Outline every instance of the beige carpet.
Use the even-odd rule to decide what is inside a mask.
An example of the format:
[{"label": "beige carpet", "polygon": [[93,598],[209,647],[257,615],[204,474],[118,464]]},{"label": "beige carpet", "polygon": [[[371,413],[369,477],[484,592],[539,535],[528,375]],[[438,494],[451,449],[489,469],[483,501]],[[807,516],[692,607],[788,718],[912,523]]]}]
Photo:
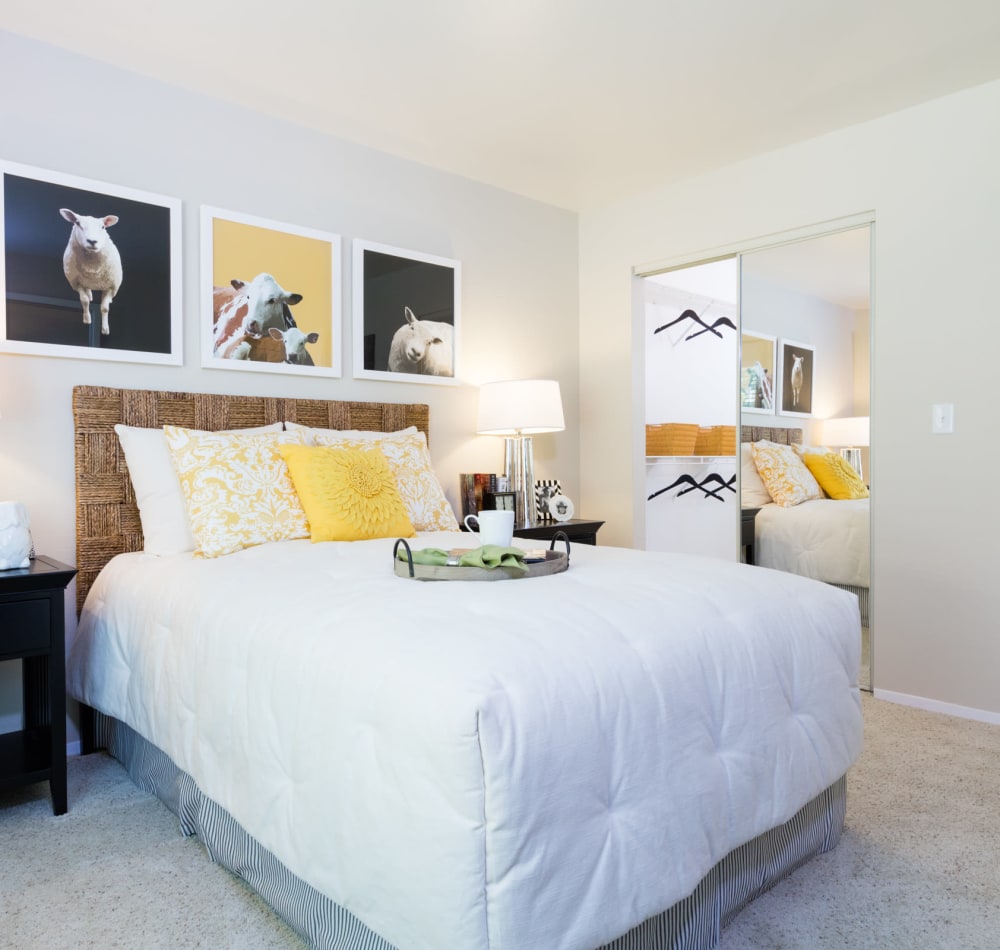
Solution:
[{"label": "beige carpet", "polygon": [[274,950],[304,947],[298,937],[241,881],[211,861],[198,840],[181,836],[176,817],[159,800],[135,787],[117,761],[102,753],[69,760],[69,813],[53,817],[46,783],[0,794],[0,948],[6,950],[113,950],[117,948],[204,948],[208,950]]},{"label": "beige carpet", "polygon": [[[994,950],[1000,946],[1000,728],[883,703],[864,694],[867,748],[849,780],[847,827],[837,850],[808,864],[745,910],[723,934],[721,950],[811,950],[815,948],[876,948]],[[53,817],[45,784],[0,795],[0,949],[21,950],[141,948],[302,948],[296,936],[236,878],[210,862],[197,840],[181,838],[175,817],[155,799],[135,788],[117,763],[102,754],[70,760],[70,813]]]},{"label": "beige carpet", "polygon": [[722,933],[721,950],[748,948],[779,950],[823,948],[899,948],[903,950],[997,950],[1000,946],[1000,728],[879,701],[864,693],[865,750],[849,774],[846,828],[837,849],[807,864],[752,904]]}]

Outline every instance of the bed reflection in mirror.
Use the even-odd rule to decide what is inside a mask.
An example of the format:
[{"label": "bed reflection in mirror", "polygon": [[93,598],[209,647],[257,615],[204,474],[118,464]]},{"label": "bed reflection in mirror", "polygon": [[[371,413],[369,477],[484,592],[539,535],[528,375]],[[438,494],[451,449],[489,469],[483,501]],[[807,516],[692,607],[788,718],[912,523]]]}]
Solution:
[{"label": "bed reflection in mirror", "polygon": [[741,425],[740,488],[743,511],[758,509],[753,519],[753,562],[758,565],[811,577],[853,592],[858,598],[862,627],[860,687],[873,690],[871,534],[870,395],[871,288],[871,229],[868,225],[741,255],[740,284],[741,348]]}]

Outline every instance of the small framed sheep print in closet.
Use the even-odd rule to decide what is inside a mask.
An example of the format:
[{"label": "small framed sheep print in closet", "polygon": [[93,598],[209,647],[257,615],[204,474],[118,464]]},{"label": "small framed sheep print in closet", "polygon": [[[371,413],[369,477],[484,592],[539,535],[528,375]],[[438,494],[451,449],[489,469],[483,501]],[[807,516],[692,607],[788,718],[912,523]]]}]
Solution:
[{"label": "small framed sheep print in closet", "polygon": [[798,416],[812,416],[813,386],[815,375],[815,346],[786,339],[781,339],[779,343],[780,361],[780,383],[778,397],[781,415]]},{"label": "small framed sheep print in closet", "polygon": [[183,362],[182,334],[181,203],[179,199],[13,163],[2,163],[2,238],[4,254],[4,292],[0,350],[36,355],[178,365]]}]

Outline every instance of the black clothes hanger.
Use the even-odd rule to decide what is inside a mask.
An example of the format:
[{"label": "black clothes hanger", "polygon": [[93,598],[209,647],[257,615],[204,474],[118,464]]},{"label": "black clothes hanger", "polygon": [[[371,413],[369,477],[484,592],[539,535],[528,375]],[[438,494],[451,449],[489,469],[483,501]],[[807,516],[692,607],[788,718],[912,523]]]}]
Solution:
[{"label": "black clothes hanger", "polygon": [[[713,498],[724,502],[725,498],[719,493],[725,490],[729,490],[735,494],[736,475],[734,474],[727,480],[717,473],[710,473],[699,482],[694,476],[685,473],[681,475],[671,484],[649,495],[647,500],[651,500],[681,485],[688,486],[677,493],[676,498],[695,490],[702,490],[704,498]],[[715,484],[716,488],[708,489],[709,484]]]},{"label": "black clothes hanger", "polygon": [[717,329],[721,326],[727,326],[735,331],[736,327],[734,322],[728,317],[720,317],[710,326],[704,322],[698,314],[692,309],[686,309],[675,319],[655,329],[654,334],[678,324],[685,320],[692,320],[703,328],[688,335],[683,339],[690,340],[709,331],[721,339],[723,334]]}]

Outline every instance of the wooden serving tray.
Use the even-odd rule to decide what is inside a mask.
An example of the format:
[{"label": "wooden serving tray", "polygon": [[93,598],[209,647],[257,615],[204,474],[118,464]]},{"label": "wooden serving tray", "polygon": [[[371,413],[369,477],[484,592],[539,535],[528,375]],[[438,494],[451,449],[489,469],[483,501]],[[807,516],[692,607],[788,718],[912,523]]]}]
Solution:
[{"label": "wooden serving tray", "polygon": [[[511,579],[520,579],[550,575],[567,571],[569,564],[569,542],[565,533],[559,531],[552,540],[550,548],[544,552],[544,559],[528,562],[526,572],[506,567],[486,568],[457,566],[416,564],[412,562],[409,545],[405,539],[397,539],[393,549],[394,572],[398,577],[427,581],[497,581]],[[565,543],[566,551],[554,551],[555,541],[562,539]],[[407,558],[403,561],[396,556],[401,544],[406,550]]]}]

